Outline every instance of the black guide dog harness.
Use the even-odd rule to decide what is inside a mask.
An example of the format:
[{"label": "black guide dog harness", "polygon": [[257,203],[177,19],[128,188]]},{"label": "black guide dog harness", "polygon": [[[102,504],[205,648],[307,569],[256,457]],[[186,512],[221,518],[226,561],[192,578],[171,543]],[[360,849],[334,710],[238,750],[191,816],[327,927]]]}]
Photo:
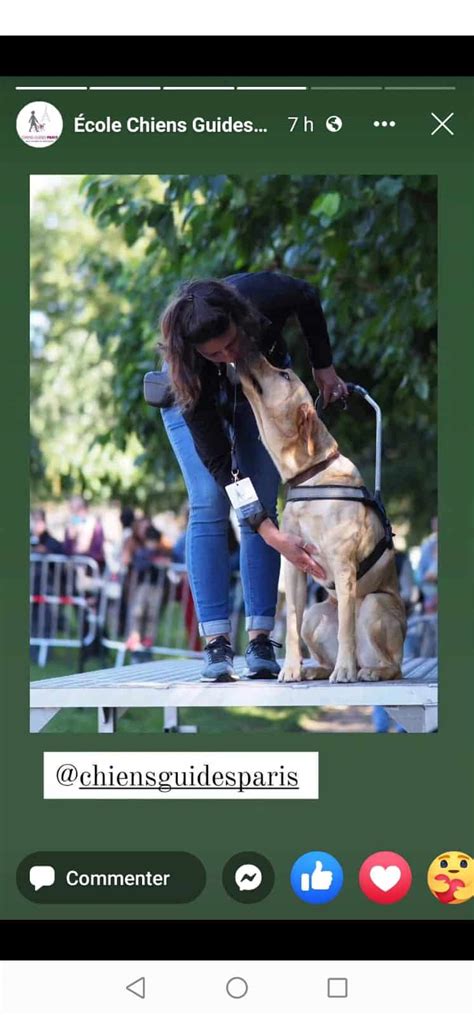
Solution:
[{"label": "black guide dog harness", "polygon": [[[356,580],[361,579],[375,564],[387,549],[393,549],[393,532],[382,501],[379,495],[373,494],[364,486],[353,487],[342,485],[299,486],[295,484],[307,473],[302,473],[290,480],[287,495],[287,502],[314,500],[344,500],[357,501],[366,505],[374,510],[382,523],[384,530],[384,535],[365,559],[359,564],[356,574]],[[314,467],[313,475],[323,470],[335,456],[331,455],[327,461]],[[307,478],[310,478],[310,470],[307,470],[308,474]]]}]

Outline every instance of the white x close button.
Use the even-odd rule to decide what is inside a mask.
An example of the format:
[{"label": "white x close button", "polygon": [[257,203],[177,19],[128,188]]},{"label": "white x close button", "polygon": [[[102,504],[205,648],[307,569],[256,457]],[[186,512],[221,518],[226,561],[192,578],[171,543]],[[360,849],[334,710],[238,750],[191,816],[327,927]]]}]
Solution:
[{"label": "white x close button", "polygon": [[450,113],[445,119],[442,119],[436,114],[432,112],[431,116],[439,123],[431,133],[431,137],[435,134],[442,128],[446,130],[449,134],[453,136],[455,132],[451,128],[447,126],[448,121],[454,116],[454,112]]}]

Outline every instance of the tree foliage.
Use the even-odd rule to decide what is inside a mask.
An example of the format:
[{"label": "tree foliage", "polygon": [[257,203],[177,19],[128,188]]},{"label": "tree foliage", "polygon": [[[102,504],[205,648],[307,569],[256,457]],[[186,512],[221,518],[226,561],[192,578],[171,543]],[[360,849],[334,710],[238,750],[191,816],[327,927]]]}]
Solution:
[{"label": "tree foliage", "polygon": [[[305,279],[319,287],[340,375],[366,386],[384,411],[385,455],[382,485],[393,516],[410,520],[417,537],[436,508],[436,180],[426,176],[158,176],[90,176],[63,180],[59,188],[42,199],[32,220],[33,308],[47,322],[33,359],[35,477],[46,486],[59,474],[62,488],[70,481],[106,495],[130,495],[157,508],[176,503],[184,488],[158,412],[145,405],[142,393],[143,373],[155,365],[159,315],[181,280],[192,277],[222,276],[241,270],[278,269]],[[346,414],[331,408],[326,419],[345,452],[360,464],[369,483],[374,450],[374,419],[366,405],[354,403]],[[293,323],[287,332],[296,370],[311,387],[308,361],[299,328]],[[62,445],[57,433],[62,431],[64,455],[51,454]],[[70,443],[64,444],[64,427]]]}]

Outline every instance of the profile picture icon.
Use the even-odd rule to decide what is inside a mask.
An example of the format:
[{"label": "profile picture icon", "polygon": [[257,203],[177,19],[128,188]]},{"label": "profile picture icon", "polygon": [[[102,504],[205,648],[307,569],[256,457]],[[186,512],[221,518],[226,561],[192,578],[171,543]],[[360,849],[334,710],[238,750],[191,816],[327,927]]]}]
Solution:
[{"label": "profile picture icon", "polygon": [[29,103],[23,107],[17,115],[16,128],[18,135],[23,142],[30,147],[43,148],[49,147],[57,141],[61,135],[63,128],[63,117],[57,108],[49,102],[44,100],[37,100]]}]

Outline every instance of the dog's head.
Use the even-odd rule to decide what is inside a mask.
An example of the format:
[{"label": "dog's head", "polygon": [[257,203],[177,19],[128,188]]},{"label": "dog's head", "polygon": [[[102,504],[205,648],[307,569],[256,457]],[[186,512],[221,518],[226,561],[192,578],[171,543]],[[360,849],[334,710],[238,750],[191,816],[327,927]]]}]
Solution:
[{"label": "dog's head", "polygon": [[260,353],[238,363],[237,370],[244,392],[252,407],[262,440],[274,461],[283,479],[288,479],[311,465],[323,460],[333,451],[337,449],[337,445],[317,415],[310,393],[297,375],[292,370],[273,367]]}]

